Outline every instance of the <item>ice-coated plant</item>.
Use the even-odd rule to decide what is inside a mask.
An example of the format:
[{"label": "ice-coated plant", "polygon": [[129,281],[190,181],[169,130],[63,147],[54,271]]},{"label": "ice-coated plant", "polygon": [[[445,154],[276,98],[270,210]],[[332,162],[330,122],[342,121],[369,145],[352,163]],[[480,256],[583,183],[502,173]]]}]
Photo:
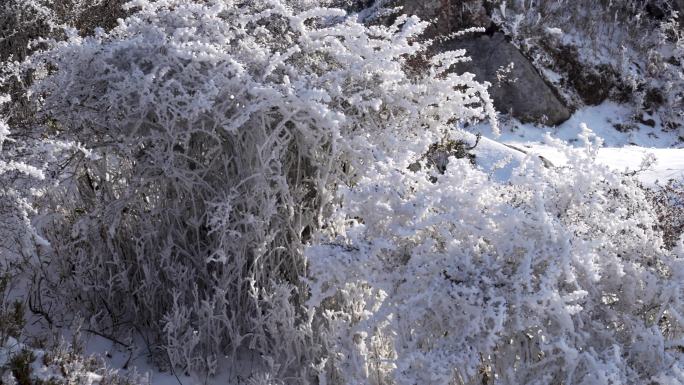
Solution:
[{"label": "ice-coated plant", "polygon": [[683,239],[674,250],[664,249],[656,212],[633,177],[624,177],[594,163],[599,145],[587,129],[582,135],[586,147],[576,150],[549,139],[569,159],[566,168],[547,168],[540,159],[530,155],[507,183],[494,182],[488,174],[471,166],[469,160],[452,158],[444,174],[407,168],[415,158],[400,149],[368,167],[365,175],[354,184],[340,189],[342,200],[327,225],[307,249],[311,289],[309,305],[324,313],[333,344],[329,358],[343,383],[402,384],[604,384],[679,383],[682,371]]},{"label": "ice-coated plant", "polygon": [[0,262],[0,269],[5,269],[11,264],[15,263],[23,257],[28,258],[33,255],[34,245],[45,244],[45,240],[37,234],[31,220],[35,212],[34,199],[41,194],[39,186],[46,179],[41,163],[36,162],[36,159],[46,155],[45,151],[41,151],[41,141],[18,141],[12,138],[9,125],[0,117],[0,215],[2,219],[0,223],[0,254],[3,258]]},{"label": "ice-coated plant", "polygon": [[[569,84],[578,92],[579,97],[571,92],[565,95],[568,102],[581,106],[584,102],[599,103],[608,97],[615,100],[632,103],[637,120],[654,118],[667,129],[682,133],[684,128],[684,65],[682,59],[682,1],[661,0],[588,1],[544,0],[533,1],[519,0],[495,0],[491,12],[492,21],[518,45],[532,60],[538,68],[546,67],[563,74],[566,80],[565,89]],[[597,94],[597,89],[604,90]]]},{"label": "ice-coated plant", "polygon": [[430,40],[420,38],[428,25],[414,17],[397,16],[389,26],[362,24],[387,11],[379,1],[372,10],[352,15],[315,1],[137,0],[126,4],[127,17],[110,30],[97,29],[89,36],[67,28],[67,38],[31,55],[19,70],[31,91],[25,95],[30,119],[0,124],[0,246],[25,260],[36,280],[32,295],[55,324],[65,315],[81,313],[90,329],[104,335],[134,335],[176,370],[209,374],[239,366],[244,357],[258,357],[252,383],[387,384],[539,384],[672,383],[682,380],[682,292],[684,242],[662,222],[663,212],[632,178],[611,172],[593,162],[600,145],[584,130],[584,148],[572,149],[548,139],[568,160],[568,166],[554,169],[531,155],[505,184],[473,165],[472,156],[428,165],[438,144],[460,143],[462,123],[489,118],[496,131],[495,113],[485,87],[468,74],[452,73],[451,65],[467,59],[462,51],[429,55]]},{"label": "ice-coated plant", "polygon": [[485,86],[469,75],[449,72],[452,63],[465,60],[464,52],[449,52],[432,57],[418,73],[406,63],[426,50],[431,42],[417,39],[427,25],[414,17],[401,16],[390,26],[366,26],[342,10],[298,5],[296,9],[281,0],[233,1],[136,0],[126,5],[130,15],[109,32],[98,30],[90,37],[70,31],[68,39],[30,57],[37,78],[31,92],[40,117],[49,125],[45,131],[50,139],[78,144],[80,150],[60,165],[57,181],[46,193],[39,229],[51,246],[41,254],[44,303],[83,314],[91,327],[108,332],[133,329],[143,334],[172,366],[215,373],[220,362],[237,358],[239,351],[259,352],[270,377],[307,380],[317,372],[324,378],[334,372],[333,361],[327,361],[330,332],[319,311],[303,306],[310,293],[301,278],[307,274],[303,248],[328,220],[338,199],[337,186],[351,186],[366,180],[378,161],[399,142],[405,151],[419,155],[456,123],[490,118],[496,127],[495,114]]}]

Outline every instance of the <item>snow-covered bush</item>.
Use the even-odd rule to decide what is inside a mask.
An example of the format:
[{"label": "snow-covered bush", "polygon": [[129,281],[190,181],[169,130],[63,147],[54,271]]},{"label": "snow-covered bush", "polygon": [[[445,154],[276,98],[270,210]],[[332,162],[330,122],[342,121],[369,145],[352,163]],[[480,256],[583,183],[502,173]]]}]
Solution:
[{"label": "snow-covered bush", "polygon": [[100,357],[85,355],[78,336],[74,336],[73,340],[70,344],[63,340],[51,347],[40,349],[30,347],[14,338],[10,338],[0,345],[0,384],[7,385],[150,385],[149,376],[141,376],[134,372],[123,374],[108,367]]},{"label": "snow-covered bush", "polygon": [[53,1],[35,0],[6,0],[0,10],[0,217],[0,254],[4,257],[0,262],[3,266],[16,262],[18,256],[29,257],[34,254],[33,248],[36,244],[45,245],[45,241],[35,233],[31,221],[44,187],[50,184],[51,177],[60,166],[60,162],[79,151],[76,144],[46,139],[45,125],[38,125],[35,107],[28,101],[31,78],[30,68],[22,66],[20,62],[33,52],[46,47],[44,39],[62,39],[66,28],[77,27],[84,31],[94,29],[93,24],[111,25],[120,13],[121,1],[104,2],[100,1],[91,2],[66,0]]},{"label": "snow-covered bush", "polygon": [[21,60],[33,51],[29,45],[32,40],[42,37],[47,37],[54,33],[59,24],[56,19],[54,12],[43,3],[38,1],[28,0],[9,0],[3,3],[3,8],[0,12],[0,61],[4,61],[10,59],[17,60]]},{"label": "snow-covered bush", "polygon": [[[584,43],[601,45],[606,37],[617,40],[621,43],[629,39],[633,42],[643,43],[642,39],[647,38],[643,31],[658,24],[656,19],[665,19],[672,10],[671,1],[667,0],[626,0],[620,1],[602,0],[598,1],[582,0],[539,0],[535,1],[517,0],[494,0],[495,8],[492,16],[507,32],[516,37],[530,39],[541,38],[545,33],[547,28],[552,27],[559,28],[567,33],[578,33],[590,39]],[[555,26],[549,25],[556,22]]]},{"label": "snow-covered bush", "polygon": [[25,325],[24,312],[24,305],[21,301],[15,300],[11,300],[10,295],[12,288],[11,275],[3,269],[0,273],[0,301],[0,346],[3,346],[11,338],[18,338],[22,332]]},{"label": "snow-covered bush", "polygon": [[339,189],[343,199],[326,227],[307,250],[312,295],[309,304],[325,315],[334,344],[330,358],[343,383],[449,384],[456,383],[537,384],[606,384],[681,383],[682,355],[684,248],[681,242],[673,252],[663,248],[662,234],[657,230],[657,215],[638,183],[593,163],[599,145],[586,130],[582,136],[587,146],[576,150],[549,140],[570,159],[566,168],[546,168],[538,157],[530,156],[513,175],[510,183],[500,184],[465,160],[452,158],[444,175],[407,169],[416,158],[395,142],[396,150],[368,167],[368,172],[353,185]]},{"label": "snow-covered bush", "polygon": [[36,233],[31,221],[34,211],[33,199],[41,194],[37,184],[45,179],[44,171],[37,162],[30,162],[36,160],[35,156],[39,157],[45,153],[39,148],[40,141],[24,140],[16,140],[11,137],[8,125],[0,118],[0,217],[0,255],[4,258],[0,259],[0,269],[6,271],[9,266],[18,260],[20,255],[27,257],[31,256],[34,244],[44,244],[44,240]]},{"label": "snow-covered bush", "polygon": [[0,103],[0,113],[12,127],[15,135],[34,138],[38,136],[31,128],[34,124],[35,112],[28,101],[28,89],[32,77],[30,71],[18,64],[32,53],[47,47],[46,42],[54,39],[61,40],[65,38],[67,29],[74,28],[85,34],[92,34],[97,27],[111,29],[116,23],[117,18],[124,16],[123,4],[125,0],[5,0],[0,9],[0,94],[6,94],[9,99],[7,103]]},{"label": "snow-covered bush", "polygon": [[660,24],[657,30],[661,42],[649,51],[649,65],[648,69],[655,79],[650,85],[653,89],[660,105],[653,103],[655,108],[662,107],[667,128],[679,129],[680,137],[684,137],[684,37],[683,20],[684,14],[675,13],[669,18]]},{"label": "snow-covered bush", "polygon": [[[10,130],[10,127],[0,114],[0,257],[0,270],[8,271],[30,262],[35,262],[40,248],[49,246],[47,241],[36,229],[36,216],[44,205],[45,193],[56,182],[55,177],[69,160],[89,156],[90,152],[77,143],[48,137],[51,127],[22,126],[27,123],[36,124],[33,118],[21,121],[17,130]],[[3,95],[0,98],[0,104],[10,104],[10,108],[20,109],[24,107],[10,102],[10,98]],[[12,272],[12,278],[19,278]]]},{"label": "snow-covered bush", "polygon": [[569,159],[567,168],[550,168],[531,155],[506,184],[473,166],[472,155],[444,163],[442,153],[465,153],[460,128],[468,121],[496,118],[485,86],[474,81],[472,75],[450,73],[451,64],[465,60],[464,51],[427,55],[430,42],[419,38],[428,25],[412,17],[398,16],[390,26],[368,26],[341,10],[317,7],[316,1],[136,0],[125,6],[130,15],[109,31],[97,29],[88,37],[66,28],[66,41],[52,41],[48,50],[34,53],[17,73],[30,74],[29,110],[36,113],[19,127],[0,126],[0,192],[14,199],[1,202],[0,234],[22,229],[21,254],[32,267],[37,284],[32,291],[53,321],[80,312],[90,328],[108,335],[135,333],[162,359],[185,370],[212,373],[245,357],[259,357],[253,383],[412,384],[483,383],[673,383],[682,375],[682,239],[664,241],[661,214],[635,180],[611,172],[593,163],[599,145],[584,131],[585,148],[575,151],[549,139]]},{"label": "snow-covered bush", "polygon": [[670,180],[663,185],[656,185],[648,190],[649,199],[657,211],[659,222],[659,226],[663,233],[664,240],[666,247],[672,248],[676,246],[680,238],[684,233],[684,182],[676,180]]},{"label": "snow-covered bush", "polygon": [[98,0],[5,0],[0,11],[0,62],[12,58],[20,61],[36,49],[32,43],[39,39],[61,36],[65,27],[73,27],[85,32],[92,32],[96,27],[110,28],[115,25],[117,18],[124,15],[122,7],[124,0],[118,0],[110,1]]},{"label": "snow-covered bush", "polygon": [[584,104],[597,104],[608,98],[624,102],[632,102],[635,107],[634,112],[636,121],[658,118],[665,128],[684,130],[684,70],[682,58],[682,22],[676,3],[668,0],[580,1],[552,0],[529,1],[519,0],[497,0],[492,11],[492,19],[534,62],[537,68],[545,68],[559,73],[561,81],[568,84],[557,84],[566,91],[565,95],[569,102],[577,106]]},{"label": "snow-covered bush", "polygon": [[79,152],[60,165],[59,182],[44,195],[39,227],[51,247],[41,255],[44,303],[84,314],[91,328],[108,329],[134,326],[153,341],[174,366],[214,372],[224,356],[234,359],[243,348],[260,353],[274,376],[305,377],[310,370],[325,368],[326,334],[314,320],[317,314],[302,307],[308,291],[300,278],[306,273],[302,247],[327,220],[338,185],[353,185],[379,157],[399,140],[412,139],[404,149],[418,154],[441,137],[447,128],[459,122],[495,117],[485,86],[474,81],[472,75],[447,73],[451,64],[465,59],[462,51],[438,54],[423,74],[407,76],[405,61],[425,50],[429,42],[414,42],[427,25],[414,18],[400,17],[390,26],[365,26],[340,10],[310,7],[297,11],[279,0],[240,2],[227,0],[202,2],[137,0],[126,5],[132,14],[116,27],[84,38],[72,32],[67,40],[31,57],[38,78],[32,92],[48,138],[78,144]]}]

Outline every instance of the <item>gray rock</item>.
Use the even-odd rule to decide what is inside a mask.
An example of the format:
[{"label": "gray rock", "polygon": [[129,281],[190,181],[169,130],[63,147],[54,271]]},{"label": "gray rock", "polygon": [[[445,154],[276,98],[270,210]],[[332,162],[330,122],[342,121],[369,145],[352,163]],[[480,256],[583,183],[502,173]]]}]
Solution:
[{"label": "gray rock", "polygon": [[[441,51],[461,49],[466,49],[468,55],[472,58],[471,62],[459,64],[454,67],[456,71],[473,73],[479,81],[487,81],[491,83],[490,94],[494,101],[495,107],[502,112],[512,112],[513,116],[524,122],[540,122],[551,125],[556,125],[568,120],[571,114],[569,110],[559,99],[552,89],[543,79],[525,56],[500,33],[495,33],[491,36],[485,35],[472,38],[448,41],[433,47]],[[503,82],[497,78],[497,73],[501,74],[501,69],[508,67],[512,62],[513,66]]]},{"label": "gray rock", "polygon": [[[473,61],[457,66],[456,70],[474,73],[479,81],[487,81],[491,83],[490,93],[498,110],[506,113],[511,111],[513,116],[524,122],[541,122],[552,125],[560,124],[570,117],[570,112],[523,54],[500,33],[495,33],[491,36],[472,36],[437,44],[434,48],[440,51],[465,48]],[[482,0],[395,0],[393,4],[403,6],[403,12],[410,15],[417,15],[425,20],[432,20],[435,24],[425,33],[428,37],[443,35],[469,27],[488,27],[492,25],[487,10],[487,2]],[[517,81],[498,81],[497,72],[513,63],[509,78]]]}]

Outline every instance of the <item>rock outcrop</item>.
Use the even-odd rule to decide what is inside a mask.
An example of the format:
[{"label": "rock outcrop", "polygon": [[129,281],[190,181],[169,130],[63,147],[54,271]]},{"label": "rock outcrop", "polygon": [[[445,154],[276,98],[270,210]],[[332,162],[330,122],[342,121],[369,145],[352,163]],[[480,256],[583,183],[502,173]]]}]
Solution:
[{"label": "rock outcrop", "polygon": [[479,81],[486,81],[491,82],[490,93],[498,110],[502,112],[511,112],[513,116],[524,122],[542,122],[549,125],[557,125],[568,119],[571,114],[568,108],[561,102],[552,89],[543,79],[525,56],[499,32],[494,34],[444,42],[435,48],[441,50],[448,50],[465,49],[472,61],[457,65],[455,69],[460,72],[472,72]]},{"label": "rock outcrop", "polygon": [[[544,80],[525,56],[500,33],[471,35],[455,40],[437,43],[433,48],[437,51],[460,49],[464,48],[473,61],[459,65],[455,69],[460,72],[468,71],[475,74],[478,80],[491,83],[490,93],[498,110],[504,113],[512,113],[512,116],[524,122],[538,122],[556,126],[570,117],[570,111]],[[435,23],[427,32],[428,37],[441,36],[473,26],[488,28],[488,32],[494,29],[487,9],[488,3],[482,0],[428,0],[422,1],[398,0],[394,3],[403,7],[403,12],[410,15],[416,15],[425,20],[431,20]],[[499,80],[507,66],[509,71],[507,80]]]}]

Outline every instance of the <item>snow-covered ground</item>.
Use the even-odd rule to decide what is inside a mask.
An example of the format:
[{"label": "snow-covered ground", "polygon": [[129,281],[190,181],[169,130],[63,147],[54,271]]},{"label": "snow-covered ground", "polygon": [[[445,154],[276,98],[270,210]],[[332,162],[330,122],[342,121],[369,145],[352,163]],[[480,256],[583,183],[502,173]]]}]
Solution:
[{"label": "snow-covered ground", "polygon": [[598,106],[587,107],[576,111],[569,120],[557,127],[551,127],[523,124],[514,120],[505,120],[501,122],[501,136],[494,138],[489,127],[485,125],[475,127],[475,131],[485,136],[525,151],[543,156],[555,165],[560,166],[565,163],[565,156],[553,146],[546,144],[546,134],[572,144],[578,143],[578,138],[583,123],[603,140],[603,148],[600,149],[596,160],[600,164],[604,164],[618,171],[631,172],[640,170],[646,158],[652,157],[654,161],[646,170],[638,172],[639,179],[646,184],[665,183],[670,179],[684,180],[684,143],[676,131],[664,131],[657,117],[643,117],[642,122],[653,118],[653,127],[630,119],[630,108],[610,102],[606,102]]},{"label": "snow-covered ground", "polygon": [[[84,332],[81,337],[84,338],[86,355],[96,355],[102,357],[109,368],[117,370],[121,374],[134,374],[142,377],[152,385],[236,385],[252,383],[254,373],[259,373],[265,370],[261,365],[262,360],[252,352],[245,351],[241,353],[239,362],[232,362],[226,357],[217,364],[218,374],[212,377],[192,375],[177,369],[173,371],[160,371],[158,365],[151,361],[150,352],[145,342],[139,338],[132,341],[130,350],[119,343],[92,333]],[[70,337],[69,331],[64,331],[65,339]]]}]

